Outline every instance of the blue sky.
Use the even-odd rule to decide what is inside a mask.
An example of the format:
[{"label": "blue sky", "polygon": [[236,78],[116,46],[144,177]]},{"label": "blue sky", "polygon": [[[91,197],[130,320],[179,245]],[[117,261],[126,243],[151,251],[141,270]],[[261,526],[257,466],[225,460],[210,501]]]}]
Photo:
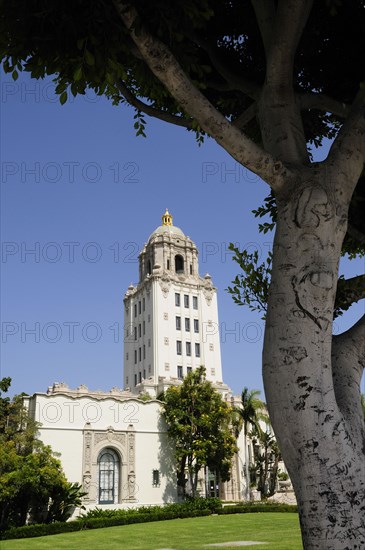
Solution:
[{"label": "blue sky", "polygon": [[[257,207],[268,193],[268,187],[258,177],[241,167],[210,139],[199,148],[190,132],[155,120],[148,119],[147,139],[136,137],[133,128],[133,110],[125,106],[114,107],[106,100],[92,95],[76,98],[62,107],[54,95],[52,81],[32,81],[24,74],[14,83],[8,75],[1,75],[1,225],[2,259],[1,310],[2,334],[1,375],[13,377],[12,393],[44,391],[55,381],[63,381],[74,387],[83,383],[94,389],[108,390],[114,386],[121,387],[123,379],[123,296],[129,284],[138,280],[138,253],[157,226],[167,206],[174,217],[174,223],[193,239],[199,250],[200,274],[210,273],[217,288],[221,331],[221,345],[224,380],[238,394],[244,386],[262,390],[261,365],[263,326],[260,316],[234,304],[226,289],[238,271],[227,246],[232,242],[265,255],[271,246],[272,236],[259,234],[252,209]],[[336,332],[348,328],[364,311],[364,300],[336,322]],[[362,272],[364,260],[343,263],[343,272],[348,276]],[[316,157],[319,161],[327,151],[321,150]]]}]

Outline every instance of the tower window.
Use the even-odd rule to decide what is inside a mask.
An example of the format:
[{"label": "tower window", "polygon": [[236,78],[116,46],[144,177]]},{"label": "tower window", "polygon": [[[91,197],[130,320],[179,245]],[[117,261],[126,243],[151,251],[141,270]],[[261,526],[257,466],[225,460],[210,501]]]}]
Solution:
[{"label": "tower window", "polygon": [[138,374],[139,383],[143,382],[142,381],[142,374],[140,371]]},{"label": "tower window", "polygon": [[134,340],[137,340],[137,328],[135,325],[134,330]]},{"label": "tower window", "polygon": [[179,307],[180,305],[180,295],[179,293],[175,293],[175,305]]},{"label": "tower window", "polygon": [[181,318],[180,316],[176,316],[176,330],[181,330]]},{"label": "tower window", "polygon": [[189,295],[184,295],[184,306],[185,308],[189,308]]},{"label": "tower window", "polygon": [[194,319],[194,331],[195,333],[199,333],[199,321],[198,319]]},{"label": "tower window", "polygon": [[175,258],[175,269],[176,273],[184,273],[184,260],[182,256],[180,255],[176,255]]},{"label": "tower window", "polygon": [[147,358],[146,357],[146,347],[144,343],[143,348],[143,359]]},{"label": "tower window", "polygon": [[180,341],[176,341],[176,351],[177,355],[182,355],[182,342]]},{"label": "tower window", "polygon": [[143,298],[143,311],[145,311],[145,298]]},{"label": "tower window", "polygon": [[187,368],[187,374],[188,374],[192,372],[192,368],[193,367],[189,366]]},{"label": "tower window", "polygon": [[145,321],[143,321],[143,334],[144,336],[146,331],[145,328]]},{"label": "tower window", "polygon": [[140,315],[141,313],[141,301],[139,301],[138,304],[138,311]]},{"label": "tower window", "polygon": [[139,347],[139,361],[143,360],[142,359],[142,349],[143,348]]},{"label": "tower window", "polygon": [[149,276],[152,272],[151,266],[151,262],[152,261],[148,260],[147,265],[147,274],[149,274]]},{"label": "tower window", "polygon": [[134,363],[137,364],[137,350],[134,350]]},{"label": "tower window", "polygon": [[185,331],[189,332],[190,330],[190,320],[189,318],[185,318]]},{"label": "tower window", "polygon": [[198,298],[195,296],[193,296],[193,309],[198,309]]},{"label": "tower window", "polygon": [[170,261],[171,260],[167,259],[167,270],[170,270]]},{"label": "tower window", "polygon": [[135,374],[134,377],[134,384],[136,387],[137,383],[137,374]]},{"label": "tower window", "polygon": [[192,264],[190,264],[190,274],[191,276],[193,272],[192,268]]},{"label": "tower window", "polygon": [[182,379],[183,377],[183,367],[181,366],[177,366],[177,375],[178,379]]},{"label": "tower window", "polygon": [[138,333],[140,338],[142,334],[142,329],[141,324],[139,324],[138,329]]},{"label": "tower window", "polygon": [[186,354],[187,356],[191,356],[191,344],[190,342],[186,342]]},{"label": "tower window", "polygon": [[200,357],[200,345],[199,343],[195,343],[195,355],[196,357]]},{"label": "tower window", "polygon": [[137,315],[137,304],[134,304],[134,317],[138,316]]}]

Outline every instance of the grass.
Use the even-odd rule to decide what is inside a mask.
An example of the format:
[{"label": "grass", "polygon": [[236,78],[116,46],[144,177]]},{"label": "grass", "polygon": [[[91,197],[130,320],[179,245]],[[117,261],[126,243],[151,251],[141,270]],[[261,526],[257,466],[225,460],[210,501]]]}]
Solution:
[{"label": "grass", "polygon": [[[298,515],[294,513],[255,513],[253,514],[240,514],[228,516],[212,516],[197,518],[179,519],[152,523],[138,524],[35,538],[1,541],[1,550],[78,550],[83,547],[92,550],[148,550],[170,549],[179,550],[208,550],[205,544],[246,540],[266,542],[270,544],[250,546],[253,550],[302,550],[302,546],[299,526]],[[226,547],[221,550],[226,550],[233,547]]]}]

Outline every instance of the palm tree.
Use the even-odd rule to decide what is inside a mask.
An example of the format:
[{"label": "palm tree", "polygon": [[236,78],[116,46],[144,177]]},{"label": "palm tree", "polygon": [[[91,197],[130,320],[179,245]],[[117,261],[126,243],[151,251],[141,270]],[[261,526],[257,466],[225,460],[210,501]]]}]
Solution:
[{"label": "palm tree", "polygon": [[241,406],[236,410],[239,420],[236,424],[235,428],[235,432],[238,436],[243,426],[244,429],[244,443],[245,465],[246,487],[246,499],[249,500],[250,496],[250,480],[249,461],[248,444],[247,442],[248,430],[249,424],[257,431],[258,435],[262,434],[262,430],[260,426],[260,420],[268,421],[268,417],[263,412],[265,409],[265,404],[258,396],[262,393],[258,390],[249,390],[245,386],[241,395]]}]

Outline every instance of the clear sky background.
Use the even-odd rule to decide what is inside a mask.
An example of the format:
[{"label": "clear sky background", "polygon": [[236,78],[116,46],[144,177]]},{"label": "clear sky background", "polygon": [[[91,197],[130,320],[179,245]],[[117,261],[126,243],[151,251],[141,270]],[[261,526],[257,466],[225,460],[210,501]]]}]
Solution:
[{"label": "clear sky background", "polygon": [[[14,83],[8,75],[1,75],[1,236],[2,244],[1,325],[2,333],[1,376],[12,376],[12,393],[44,391],[56,381],[66,383],[73,388],[85,383],[91,389],[107,390],[123,386],[123,296],[129,284],[138,282],[138,254],[151,233],[161,224],[161,216],[167,206],[174,217],[174,221],[196,244],[199,250],[200,274],[210,273],[218,290],[218,297],[224,381],[238,394],[244,386],[262,390],[261,359],[264,326],[259,315],[236,305],[225,290],[239,270],[228,249],[230,242],[238,243],[241,248],[258,249],[263,258],[271,246],[272,235],[260,235],[251,209],[257,208],[268,193],[268,186],[237,163],[211,139],[199,148],[191,132],[148,118],[147,139],[136,137],[133,128],[134,109],[124,106],[116,107],[106,100],[95,96],[79,97],[61,107],[54,94],[52,81],[33,81],[25,74]],[[335,322],[335,331],[341,332],[353,324],[365,310],[363,300]],[[349,276],[363,272],[364,263],[363,259],[354,262],[342,261],[342,272]],[[316,160],[323,159],[329,146],[316,153]]]}]

